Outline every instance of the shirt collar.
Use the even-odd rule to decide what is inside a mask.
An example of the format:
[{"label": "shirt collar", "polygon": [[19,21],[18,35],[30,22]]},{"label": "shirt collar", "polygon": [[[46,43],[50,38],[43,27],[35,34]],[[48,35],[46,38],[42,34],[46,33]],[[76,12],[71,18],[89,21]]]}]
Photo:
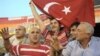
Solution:
[{"label": "shirt collar", "polygon": [[[88,44],[88,47],[91,45],[94,40],[94,37],[92,35],[91,39]],[[81,48],[81,45],[78,40],[77,43]]]}]

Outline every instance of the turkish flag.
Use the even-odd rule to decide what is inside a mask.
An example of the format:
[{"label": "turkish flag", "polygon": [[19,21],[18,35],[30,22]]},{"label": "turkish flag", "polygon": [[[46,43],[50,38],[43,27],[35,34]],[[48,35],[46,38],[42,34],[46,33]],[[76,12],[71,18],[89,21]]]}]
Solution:
[{"label": "turkish flag", "polygon": [[95,20],[94,9],[94,5],[93,0],[86,0],[86,1],[83,8],[81,10],[79,14],[77,15],[79,16],[78,19],[80,22],[85,21],[83,22],[88,22],[94,26],[95,26]]},{"label": "turkish flag", "polygon": [[77,20],[78,21],[82,21],[80,22],[85,21],[90,23],[94,26],[95,25],[94,10],[94,6],[93,8],[94,5],[92,0],[32,0],[35,4],[40,10],[48,15],[53,16],[55,18],[64,25],[68,27],[70,27],[71,24]]}]

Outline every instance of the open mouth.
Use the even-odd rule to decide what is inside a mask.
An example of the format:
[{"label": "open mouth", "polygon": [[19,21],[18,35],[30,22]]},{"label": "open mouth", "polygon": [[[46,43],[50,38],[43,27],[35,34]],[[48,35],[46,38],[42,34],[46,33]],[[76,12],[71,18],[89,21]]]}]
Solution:
[{"label": "open mouth", "polygon": [[32,39],[37,40],[38,39],[37,36],[33,36],[35,37]]}]

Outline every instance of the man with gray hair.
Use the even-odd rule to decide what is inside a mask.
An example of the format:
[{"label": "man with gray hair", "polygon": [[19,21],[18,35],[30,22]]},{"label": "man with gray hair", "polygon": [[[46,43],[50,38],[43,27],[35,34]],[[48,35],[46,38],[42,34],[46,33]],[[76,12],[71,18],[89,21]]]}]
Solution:
[{"label": "man with gray hair", "polygon": [[92,25],[86,22],[81,22],[77,29],[76,34],[77,32],[77,35],[76,40],[73,41],[68,43],[64,49],[63,48],[62,55],[65,56],[100,56],[100,43],[99,45],[100,41],[100,38],[99,38],[92,36],[94,32],[94,29]]}]

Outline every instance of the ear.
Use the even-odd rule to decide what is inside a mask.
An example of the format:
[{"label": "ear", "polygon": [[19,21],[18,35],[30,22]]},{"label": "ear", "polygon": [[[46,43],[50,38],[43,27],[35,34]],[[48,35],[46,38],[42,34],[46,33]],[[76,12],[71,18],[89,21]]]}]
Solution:
[{"label": "ear", "polygon": [[91,37],[91,34],[89,33],[87,33],[87,36]]}]

